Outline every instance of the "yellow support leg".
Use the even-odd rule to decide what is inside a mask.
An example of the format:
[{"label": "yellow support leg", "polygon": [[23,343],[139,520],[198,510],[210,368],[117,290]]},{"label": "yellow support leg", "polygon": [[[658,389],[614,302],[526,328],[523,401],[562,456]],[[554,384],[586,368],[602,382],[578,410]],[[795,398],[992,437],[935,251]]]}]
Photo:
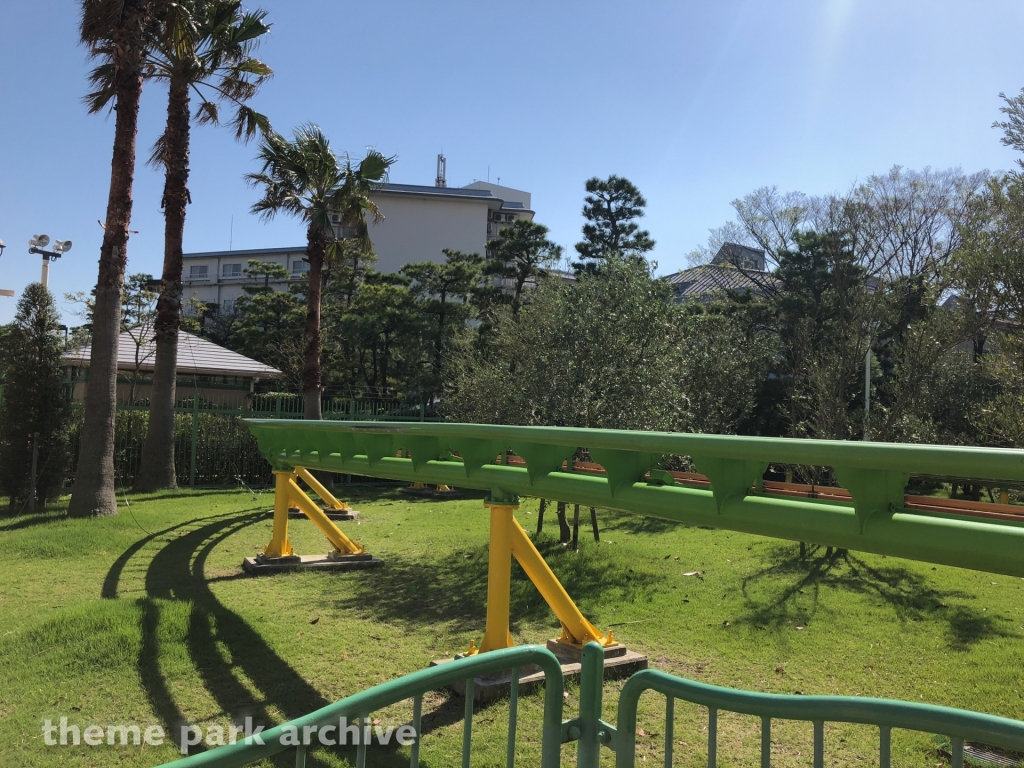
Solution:
[{"label": "yellow support leg", "polygon": [[272,539],[262,553],[267,557],[279,557],[290,556],[294,554],[288,538],[289,482],[292,477],[292,473],[275,471],[275,496]]},{"label": "yellow support leg", "polygon": [[[336,551],[341,554],[365,554],[365,549],[348,538],[301,489],[296,482],[296,475],[291,473],[280,473],[286,476],[286,484],[288,497],[318,528],[334,546]],[[277,514],[275,505],[275,519]]]},{"label": "yellow support leg", "polygon": [[511,562],[513,555],[561,623],[563,632],[558,641],[581,648],[588,642],[599,642],[604,648],[617,645],[610,632],[603,634],[585,618],[551,570],[513,514],[519,504],[484,502],[491,512],[488,569],[486,632],[478,648],[471,643],[469,655],[513,646],[509,625]]},{"label": "yellow support leg", "polygon": [[295,467],[295,474],[305,482],[325,503],[330,510],[347,512],[351,511],[349,505],[345,502],[340,501],[330,493],[328,489],[316,479],[314,475],[306,469],[301,467]]},{"label": "yellow support leg", "polygon": [[511,647],[513,643],[509,629],[510,585],[511,573],[512,544],[511,535],[515,522],[513,513],[519,504],[497,503],[484,503],[490,507],[490,536],[488,566],[487,609],[485,632],[478,651],[471,645],[470,654]]},{"label": "yellow support leg", "polygon": [[524,530],[516,520],[512,517],[510,529],[512,552],[516,559],[561,623],[563,632],[560,641],[580,648],[588,642],[596,642],[605,647],[617,645],[610,631],[605,636],[585,618],[538,551]]}]

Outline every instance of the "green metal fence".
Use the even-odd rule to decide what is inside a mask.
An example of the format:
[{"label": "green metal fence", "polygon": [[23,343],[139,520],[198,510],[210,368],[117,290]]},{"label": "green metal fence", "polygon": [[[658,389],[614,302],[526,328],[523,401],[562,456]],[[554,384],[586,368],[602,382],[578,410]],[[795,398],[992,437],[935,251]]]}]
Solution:
[{"label": "green metal fence", "polygon": [[[410,766],[419,766],[422,705],[423,694],[465,681],[466,689],[463,726],[462,767],[467,768],[472,764],[473,691],[475,678],[511,670],[512,688],[506,753],[509,766],[514,764],[518,719],[518,684],[520,669],[532,665],[539,667],[545,674],[544,712],[542,728],[541,767],[556,768],[560,761],[563,690],[562,670],[556,656],[543,647],[528,645],[473,656],[411,674],[366,690],[259,734],[259,739],[248,737],[241,741],[171,763],[176,768],[194,768],[201,766],[224,768],[246,765],[258,760],[291,750],[296,752],[296,768],[305,767],[307,746],[282,743],[288,733],[307,734],[306,728],[336,726],[340,718],[358,725],[369,722],[373,712],[403,701],[411,700],[411,724],[417,736],[411,747]],[[356,750],[356,767],[363,768],[366,762],[367,744],[359,738]]]},{"label": "green metal fence", "polygon": [[[604,649],[592,642],[583,649],[579,717],[562,721],[563,679],[558,660],[550,651],[536,646],[524,646],[480,654],[412,674],[375,687],[264,732],[261,745],[251,738],[168,764],[177,768],[225,768],[244,765],[295,748],[297,768],[305,766],[306,747],[281,744],[285,733],[305,734],[305,727],[330,725],[342,717],[366,722],[373,711],[412,698],[412,726],[419,735],[423,693],[461,681],[466,684],[463,730],[462,766],[472,764],[473,678],[512,669],[506,759],[507,768],[514,767],[518,703],[518,671],[528,664],[536,664],[546,673],[540,764],[546,768],[560,765],[562,743],[577,741],[577,767],[598,768],[604,747],[614,752],[616,768],[632,768],[636,762],[637,709],[641,695],[650,690],[666,696],[664,766],[671,768],[676,754],[674,736],[676,699],[708,708],[707,765],[711,768],[717,766],[717,723],[720,710],[761,718],[760,765],[764,768],[771,766],[771,725],[773,720],[798,720],[814,724],[814,768],[824,766],[824,726],[826,722],[865,724],[879,728],[879,768],[890,767],[890,741],[893,728],[943,735],[950,739],[952,768],[963,768],[964,746],[968,740],[1012,751],[1024,751],[1024,722],[969,711],[902,701],[854,697],[777,695],[729,689],[688,680],[652,670],[640,671],[628,680],[620,693],[615,726],[602,719]],[[420,744],[418,738],[410,748],[410,765],[414,768],[420,764]],[[367,744],[357,747],[356,766],[365,767]]]},{"label": "green metal fence", "polygon": [[[299,395],[253,395],[245,409],[228,408],[200,397],[182,401],[175,410],[175,463],[178,486],[187,487],[233,486],[241,482],[251,486],[270,485],[273,478],[270,465],[261,454],[256,441],[241,420],[245,418],[303,418],[303,401]],[[428,406],[396,399],[339,398],[324,398],[322,406],[324,420],[396,421],[403,422],[434,421],[439,419]],[[119,487],[130,487],[134,482],[139,465],[148,422],[149,403],[118,404],[115,426],[115,472]],[[72,403],[70,427],[71,458],[66,476],[66,484],[71,485],[81,446],[81,431],[84,420],[84,403]]]},{"label": "green metal fence", "polygon": [[770,768],[771,762],[772,720],[804,721],[813,724],[813,766],[819,768],[824,765],[824,726],[826,722],[872,725],[879,729],[878,766],[890,768],[891,730],[901,729],[948,736],[951,746],[951,766],[963,768],[965,741],[970,741],[1014,751],[1024,751],[1024,722],[968,711],[911,702],[861,697],[782,695],[734,690],[675,677],[655,670],[643,670],[628,680],[620,695],[616,730],[613,734],[617,768],[633,768],[635,760],[638,703],[642,692],[653,691],[663,694],[666,700],[664,766],[672,766],[674,747],[674,700],[679,700],[707,707],[707,762],[710,767],[716,766],[718,715],[722,710],[761,718],[760,766]]}]

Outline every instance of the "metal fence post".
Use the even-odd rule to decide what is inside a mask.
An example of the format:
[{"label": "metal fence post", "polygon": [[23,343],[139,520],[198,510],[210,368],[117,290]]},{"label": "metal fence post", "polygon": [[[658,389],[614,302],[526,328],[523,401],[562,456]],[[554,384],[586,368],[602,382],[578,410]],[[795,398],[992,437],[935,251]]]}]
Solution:
[{"label": "metal fence post", "polygon": [[198,428],[199,406],[198,393],[195,393],[193,398],[192,421],[191,446],[190,474],[189,481],[189,485],[191,489],[195,488],[196,467],[197,461],[198,435]]},{"label": "metal fence post", "polygon": [[582,650],[580,687],[579,691],[580,703],[580,712],[579,717],[581,734],[579,738],[577,764],[578,768],[598,768],[601,761],[601,745],[607,742],[608,737],[601,719],[602,712],[604,657],[604,650],[597,642],[588,642]]}]

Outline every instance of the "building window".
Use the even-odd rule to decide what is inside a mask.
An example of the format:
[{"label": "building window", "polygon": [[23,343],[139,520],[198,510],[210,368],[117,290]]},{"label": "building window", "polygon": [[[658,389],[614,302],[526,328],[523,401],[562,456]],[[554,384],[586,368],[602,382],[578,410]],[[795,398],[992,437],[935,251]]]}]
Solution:
[{"label": "building window", "polygon": [[241,277],[242,271],[242,265],[239,263],[234,263],[232,264],[226,264],[222,265],[222,276],[226,278]]},{"label": "building window", "polygon": [[310,267],[309,262],[302,260],[296,260],[292,262],[292,272],[293,276],[303,274],[308,272]]},{"label": "building window", "polygon": [[221,308],[223,314],[230,314],[234,312],[235,300],[228,299],[221,301]]},{"label": "building window", "polygon": [[189,275],[192,280],[200,279],[208,279],[208,265],[191,265]]}]

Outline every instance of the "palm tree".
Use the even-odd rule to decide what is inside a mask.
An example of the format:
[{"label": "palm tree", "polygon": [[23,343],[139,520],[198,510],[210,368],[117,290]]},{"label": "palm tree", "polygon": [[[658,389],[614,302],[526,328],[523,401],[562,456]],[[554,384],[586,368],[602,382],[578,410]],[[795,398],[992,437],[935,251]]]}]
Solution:
[{"label": "palm tree", "polygon": [[107,85],[103,98],[91,94],[85,98],[91,112],[98,112],[113,100],[116,113],[110,184],[96,290],[89,371],[90,379],[85,400],[85,417],[81,440],[82,446],[68,515],[76,517],[117,514],[114,480],[114,431],[116,411],[117,357],[122,290],[127,259],[126,251],[131,213],[138,117],[146,55],[146,31],[159,0],[81,0],[80,37],[92,56],[102,62],[92,74]]},{"label": "palm tree", "polygon": [[[320,358],[321,346],[321,300],[323,267],[326,261],[342,258],[346,241],[355,242],[368,249],[370,241],[366,218],[368,212],[376,223],[384,217],[369,195],[387,181],[389,167],[396,161],[371,148],[355,168],[347,154],[342,161],[333,152],[326,137],[318,126],[307,124],[295,130],[291,141],[276,133],[265,134],[260,144],[258,159],[261,171],[245,176],[251,185],[262,190],[263,195],[250,210],[268,220],[283,212],[298,216],[305,222],[307,231],[307,259],[310,265],[304,338],[302,384],[305,418],[322,419],[321,405],[322,377]],[[335,232],[332,216],[338,216],[342,237]]]},{"label": "palm tree", "polygon": [[168,82],[168,104],[165,131],[155,144],[150,163],[165,169],[165,184],[162,202],[165,218],[165,239],[162,278],[154,329],[156,349],[148,426],[134,490],[176,489],[174,457],[174,416],[178,333],[181,323],[182,289],[182,245],[187,203],[191,202],[188,189],[190,136],[190,102],[193,92],[200,101],[193,117],[200,124],[219,124],[219,102],[230,103],[235,109],[230,124],[237,139],[246,141],[270,128],[268,120],[245,104],[272,73],[268,66],[251,55],[268,29],[265,11],[242,12],[240,0],[189,0],[172,4],[154,27],[147,63],[148,77]]}]

